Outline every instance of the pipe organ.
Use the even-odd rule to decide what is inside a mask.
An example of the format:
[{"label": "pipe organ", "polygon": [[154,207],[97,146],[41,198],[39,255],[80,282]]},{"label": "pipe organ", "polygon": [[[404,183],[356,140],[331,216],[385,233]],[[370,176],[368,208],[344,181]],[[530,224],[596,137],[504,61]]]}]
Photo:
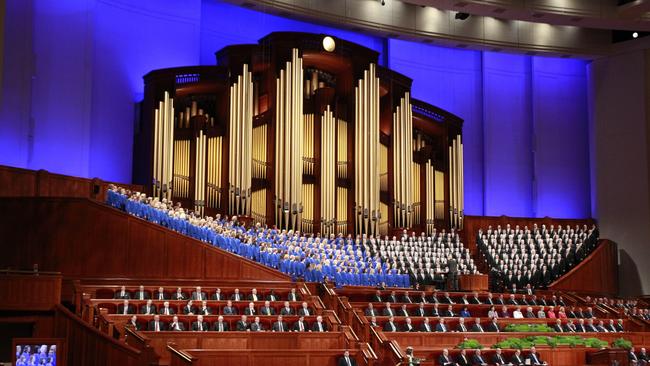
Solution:
[{"label": "pipe organ", "polygon": [[448,112],[411,97],[411,78],[377,65],[379,55],[374,51],[337,38],[337,47],[324,49],[321,34],[275,32],[261,39],[257,45],[228,46],[216,53],[217,66],[192,66],[155,70],[145,76],[145,93],[141,126],[136,135],[134,170],[134,183],[147,183],[153,195],[172,200],[205,215],[225,214],[283,229],[324,234],[395,235],[403,230],[431,233],[434,228],[462,227],[464,206],[462,120]]}]

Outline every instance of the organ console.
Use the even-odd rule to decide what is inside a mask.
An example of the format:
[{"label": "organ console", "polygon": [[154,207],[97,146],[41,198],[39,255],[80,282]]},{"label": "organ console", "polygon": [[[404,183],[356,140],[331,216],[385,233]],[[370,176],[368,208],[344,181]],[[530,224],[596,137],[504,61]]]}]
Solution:
[{"label": "organ console", "polygon": [[145,94],[140,125],[136,132],[134,181],[147,185],[154,196],[178,201],[201,214],[213,215],[217,213],[235,215],[283,229],[326,234],[350,233],[391,235],[404,229],[430,233],[436,227],[462,227],[464,205],[462,119],[448,112],[411,97],[411,79],[378,64],[379,53],[335,37],[307,33],[279,32],[267,35],[256,44],[227,46],[216,53],[217,66],[194,66],[155,70],[145,75]]}]

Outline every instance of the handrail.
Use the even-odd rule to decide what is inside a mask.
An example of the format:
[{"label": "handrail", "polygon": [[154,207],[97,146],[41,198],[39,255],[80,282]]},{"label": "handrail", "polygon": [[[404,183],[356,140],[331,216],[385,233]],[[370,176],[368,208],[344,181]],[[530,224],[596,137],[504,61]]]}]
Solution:
[{"label": "handrail", "polygon": [[8,268],[4,269],[0,269],[0,274],[4,274],[7,275],[12,274],[31,275],[40,276],[38,275],[62,276],[61,272],[55,271],[51,271],[29,270],[23,270]]},{"label": "handrail", "polygon": [[177,345],[175,343],[171,342],[167,344],[167,349],[172,355],[176,355],[177,356],[183,361],[191,365],[192,364],[198,359],[183,350],[176,349]]}]

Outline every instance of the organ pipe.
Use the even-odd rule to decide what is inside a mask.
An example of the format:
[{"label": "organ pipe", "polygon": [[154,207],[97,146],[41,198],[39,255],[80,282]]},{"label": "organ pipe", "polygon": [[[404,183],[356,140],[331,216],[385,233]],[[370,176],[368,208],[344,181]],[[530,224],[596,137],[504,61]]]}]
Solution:
[{"label": "organ pipe", "polygon": [[425,220],[426,230],[427,234],[432,234],[433,230],[435,226],[435,205],[436,197],[434,189],[435,179],[435,173],[434,168],[430,160],[427,160],[425,167],[425,171],[426,199],[425,198],[426,206],[426,216]]},{"label": "organ pipe", "polygon": [[266,179],[267,173],[267,136],[268,126],[264,124],[253,129],[253,155],[252,159],[253,169],[252,173],[254,178],[262,179]]},{"label": "organ pipe", "polygon": [[336,232],[335,192],[336,178],[336,155],[335,142],[336,120],[328,105],[322,116],[321,123],[321,196],[321,226],[320,231],[324,234],[332,234]]},{"label": "organ pipe", "polygon": [[174,141],[174,113],[173,100],[166,91],[162,100],[154,113],[154,153],[153,176],[153,188],[154,196],[171,200],[173,187]]},{"label": "organ pipe", "polygon": [[189,198],[189,186],[190,174],[189,170],[190,140],[176,140],[174,143],[174,178],[173,191],[175,197]]},{"label": "organ pipe", "polygon": [[201,129],[196,139],[195,152],[195,192],[194,199],[195,211],[202,215],[203,215],[205,206],[205,184],[206,162],[206,136]]},{"label": "organ pipe", "polygon": [[464,200],[463,193],[463,149],[461,135],[457,135],[453,140],[451,145],[449,147],[449,160],[450,204],[450,210],[449,208],[451,226],[454,228],[462,229],[463,223]]},{"label": "organ pipe", "polygon": [[267,189],[260,189],[252,193],[252,214],[253,220],[257,223],[265,223],[266,221],[267,194]]},{"label": "organ pipe", "polygon": [[337,178],[344,179],[348,178],[347,172],[347,168],[348,160],[347,153],[348,143],[347,139],[348,135],[348,126],[347,122],[341,119],[337,119],[337,177]]},{"label": "organ pipe", "polygon": [[313,215],[314,201],[314,184],[302,184],[302,201],[304,204],[303,212],[301,220],[302,220],[302,226],[301,231],[309,233],[314,233],[314,219]]},{"label": "organ pipe", "polygon": [[363,79],[359,80],[355,92],[355,189],[356,229],[357,233],[373,235],[377,233],[379,220],[381,215],[379,209],[379,166],[378,162],[379,146],[379,79],[376,75],[376,65],[371,63],[369,69],[365,71]]},{"label": "organ pipe", "polygon": [[221,206],[220,202],[221,198],[221,182],[222,160],[223,160],[222,153],[222,145],[223,137],[218,136],[216,137],[212,137],[208,139],[208,161],[207,194],[207,207],[216,208],[220,208]]},{"label": "organ pipe", "polygon": [[413,136],[412,109],[408,92],[400,99],[400,103],[393,115],[393,128],[392,141],[393,145],[394,193],[394,223],[395,227],[399,227],[408,228],[412,226],[413,198],[413,174],[412,170],[413,152]]},{"label": "organ pipe", "polygon": [[309,175],[314,175],[314,167],[315,163],[314,158],[314,114],[305,114],[304,117],[303,142],[304,142],[303,151],[303,161],[302,165],[303,173]]},{"label": "organ pipe", "polygon": [[301,230],[303,208],[302,197],[302,170],[304,116],[303,115],[303,74],[302,59],[298,54],[298,50],[293,48],[291,61],[286,62],[285,68],[280,71],[280,76],[276,81],[276,136],[275,147],[276,151],[275,168],[276,225],[282,229]]},{"label": "organ pipe", "polygon": [[230,88],[229,151],[229,213],[233,215],[244,215],[249,216],[251,211],[251,184],[252,150],[253,91],[252,74],[248,69],[248,65],[244,63],[242,74],[238,76],[237,80]]},{"label": "organ pipe", "polygon": [[348,196],[348,189],[344,187],[336,187],[337,195],[336,193],[337,207],[337,229],[336,227],[338,233],[344,233],[348,231],[347,222],[348,217],[347,213],[348,203],[347,204]]}]

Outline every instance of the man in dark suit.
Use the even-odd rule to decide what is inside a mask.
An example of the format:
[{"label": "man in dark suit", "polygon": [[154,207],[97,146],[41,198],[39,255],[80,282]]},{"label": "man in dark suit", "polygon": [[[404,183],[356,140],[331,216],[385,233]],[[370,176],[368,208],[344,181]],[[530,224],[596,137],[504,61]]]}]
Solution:
[{"label": "man in dark suit", "polygon": [[192,323],[191,330],[194,331],[209,331],[209,324],[203,320],[203,316],[202,315],[198,315],[196,321]]},{"label": "man in dark suit", "polygon": [[212,308],[207,305],[207,301],[203,300],[201,304],[201,306],[198,310],[198,313],[202,315],[212,315],[213,313],[213,312]]},{"label": "man in dark suit", "polygon": [[474,324],[472,325],[471,332],[478,332],[482,333],[485,332],[483,328],[480,323],[480,318],[476,318]]},{"label": "man in dark suit", "polygon": [[634,347],[631,347],[628,352],[628,360],[630,365],[639,365],[640,363],[640,361],[638,357],[635,353],[635,351]]},{"label": "man in dark suit", "polygon": [[129,300],[125,299],[122,304],[118,305],[117,312],[117,314],[125,315],[134,314],[136,313],[134,308],[133,306],[129,304]]},{"label": "man in dark suit", "polygon": [[220,301],[225,300],[225,296],[221,293],[221,289],[219,288],[218,287],[213,295],[212,295],[211,299],[213,300]]},{"label": "man in dark suit", "polygon": [[315,332],[324,332],[328,331],[327,325],[323,322],[322,316],[318,315],[320,316],[317,316],[316,321],[312,326],[312,331]]},{"label": "man in dark suit", "polygon": [[178,316],[174,316],[171,323],[169,324],[169,328],[167,328],[171,331],[183,331],[185,330],[184,325],[182,322],[179,322]]},{"label": "man in dark suit", "polygon": [[469,300],[470,304],[482,304],[482,303],[478,296],[478,292],[474,292],[472,298]]},{"label": "man in dark suit", "polygon": [[575,324],[574,324],[572,319],[568,319],[568,320],[564,327],[565,332],[569,333],[573,333],[577,332],[577,330]]},{"label": "man in dark suit", "polygon": [[450,358],[448,349],[443,349],[443,353],[439,356],[438,360],[438,364],[441,366],[457,366],[457,364],[456,363],[452,361],[451,356]]},{"label": "man in dark suit", "polygon": [[182,290],[180,287],[178,287],[175,293],[171,296],[171,300],[187,300],[187,296]]},{"label": "man in dark suit", "polygon": [[214,323],[213,326],[212,330],[215,331],[220,332],[224,332],[229,331],[229,325],[228,323],[224,321],[224,317],[223,316],[219,316],[217,322]]},{"label": "man in dark suit", "polygon": [[505,301],[503,295],[504,294],[499,294],[499,295],[496,300],[495,303],[496,304],[501,305],[505,305]]},{"label": "man in dark suit", "polygon": [[459,322],[457,327],[456,328],[456,332],[468,332],[468,330],[464,323],[465,319],[463,318],[459,318]]},{"label": "man in dark suit", "polygon": [[238,314],[238,310],[232,305],[232,300],[228,300],[226,306],[225,305],[222,311],[224,315],[236,315]]},{"label": "man in dark suit", "polygon": [[444,318],[440,318],[437,325],[436,326],[436,332],[448,332],[449,330],[445,323],[445,319]]},{"label": "man in dark suit", "polygon": [[257,291],[254,287],[251,291],[251,293],[248,297],[248,300],[253,301],[261,301],[261,297],[259,295],[258,297]]},{"label": "man in dark suit", "polygon": [[412,303],[413,301],[411,299],[408,291],[406,291],[403,295],[401,299],[403,303]]},{"label": "man in dark suit", "polygon": [[401,316],[408,317],[409,315],[408,309],[406,304],[403,304],[399,310],[398,312],[398,316]]},{"label": "man in dark suit", "polygon": [[597,332],[597,330],[595,326],[592,318],[591,317],[588,321],[587,325],[585,327],[586,331],[589,332]]},{"label": "man in dark suit", "polygon": [[616,326],[616,330],[619,332],[624,332],[623,319],[618,319],[617,322]]},{"label": "man in dark suit", "polygon": [[588,307],[584,313],[583,312],[583,317],[589,319],[594,318],[594,315],[591,307]]},{"label": "man in dark suit", "polygon": [[518,302],[517,302],[514,294],[510,294],[509,299],[507,303],[509,305],[518,305]]},{"label": "man in dark suit", "polygon": [[140,314],[147,315],[153,315],[157,313],[156,308],[155,304],[154,306],[151,299],[149,299],[145,305],[140,309]]},{"label": "man in dark suit", "polygon": [[415,332],[416,330],[412,323],[412,319],[407,317],[405,320],[405,323],[402,329],[402,331],[407,332]]},{"label": "man in dark suit", "polygon": [[466,354],[466,350],[465,349],[461,349],[459,354],[456,359],[456,362],[458,366],[471,366],[470,360],[469,359]]},{"label": "man in dark suit", "polygon": [[278,296],[275,294],[274,290],[271,290],[269,294],[266,296],[266,300],[271,301],[278,301],[280,300]]},{"label": "man in dark suit", "polygon": [[444,298],[442,299],[442,303],[451,304],[455,304],[455,303],[450,296],[449,292],[447,292],[444,294]]},{"label": "man in dark suit", "polygon": [[289,330],[288,326],[287,325],[283,320],[282,314],[277,317],[277,321],[272,324],[272,331],[277,332],[285,332]]},{"label": "man in dark suit", "polygon": [[423,291],[422,290],[416,299],[416,302],[421,303],[428,303],[427,296],[426,298],[426,293]]},{"label": "man in dark suit", "polygon": [[447,263],[448,271],[448,279],[449,285],[451,290],[456,291],[457,291],[459,287],[458,282],[458,263],[454,257],[450,255],[449,254]]},{"label": "man in dark suit", "polygon": [[384,316],[394,316],[395,314],[391,307],[391,303],[390,302],[386,302],[385,304],[385,308],[383,309],[382,314]]},{"label": "man in dark suit", "polygon": [[530,365],[546,365],[546,362],[544,362],[536,351],[536,349],[534,346],[530,348],[530,351],[526,358],[530,363]]},{"label": "man in dark suit", "polygon": [[238,322],[237,320],[236,329],[238,331],[248,331],[250,326],[248,322],[247,321],[247,317],[246,315],[242,315],[240,320]]},{"label": "man in dark suit", "polygon": [[456,316],[454,312],[453,313],[453,308],[450,304],[445,312],[444,310],[442,316],[447,317],[454,317]]},{"label": "man in dark suit", "polygon": [[195,290],[195,291],[192,292],[191,297],[192,300],[196,300],[200,301],[207,300],[207,297],[205,292],[203,292],[201,287],[199,286],[197,286]]},{"label": "man in dark suit", "polygon": [[183,308],[182,313],[186,315],[193,315],[197,313],[197,309],[196,308],[193,304],[192,300],[189,300],[185,306]]},{"label": "man in dark suit", "polygon": [[149,292],[145,290],[143,285],[139,285],[139,290],[135,292],[133,298],[139,300],[146,300],[151,298]]},{"label": "man in dark suit", "polygon": [[114,298],[117,299],[130,299],[131,297],[129,292],[127,290],[126,292],[125,286],[121,286],[120,290],[116,292],[115,293]]},{"label": "man in dark suit", "polygon": [[234,301],[240,301],[244,300],[244,297],[240,293],[238,288],[237,287],[234,291],[234,293],[232,294],[230,299]]},{"label": "man in dark suit", "polygon": [[387,302],[396,303],[398,302],[397,296],[395,291],[391,291],[390,295],[388,297]]},{"label": "man in dark suit", "polygon": [[354,358],[350,357],[349,351],[345,350],[343,355],[338,361],[337,366],[357,366],[356,360]]},{"label": "man in dark suit", "polygon": [[298,301],[300,300],[300,296],[296,293],[296,289],[294,288],[293,287],[288,295],[287,301]]},{"label": "man in dark suit", "polygon": [[263,325],[260,321],[260,318],[256,316],[254,319],[254,323],[253,321],[250,325],[250,331],[253,332],[260,332],[265,330]]},{"label": "man in dark suit", "polygon": [[515,352],[512,357],[511,356],[510,362],[512,365],[519,366],[524,365],[524,361],[525,362],[520,350],[516,348]]},{"label": "man in dark suit", "polygon": [[292,328],[292,331],[297,332],[303,332],[308,331],[308,326],[305,322],[304,320],[304,316],[300,316],[298,320],[298,321],[295,322]]},{"label": "man in dark suit", "polygon": [[253,302],[249,302],[248,307],[245,308],[243,313],[250,316],[255,315],[257,312],[254,306],[254,304]]},{"label": "man in dark suit", "polygon": [[488,324],[487,329],[488,332],[499,332],[501,331],[498,324],[497,318],[493,318],[491,322]]},{"label": "man in dark suit", "polygon": [[314,314],[313,310],[309,308],[307,302],[303,302],[301,308],[298,309],[298,315],[307,316],[314,315]]},{"label": "man in dark suit", "polygon": [[134,330],[140,330],[140,326],[138,322],[137,321],[137,316],[135,315],[133,315],[129,320],[127,324],[127,325],[131,326]]},{"label": "man in dark suit", "polygon": [[564,332],[564,328],[563,328],[561,319],[556,319],[556,321],[554,325],[553,326],[553,330],[556,332],[562,333]]},{"label": "man in dark suit", "polygon": [[290,307],[290,305],[289,301],[285,301],[283,306],[280,311],[280,314],[284,316],[289,316],[294,314],[294,310]]},{"label": "man in dark suit", "polygon": [[153,299],[158,300],[168,300],[169,296],[165,293],[163,287],[159,287],[157,291],[154,294]]},{"label": "man in dark suit", "polygon": [[261,316],[262,315],[267,315],[265,316],[275,315],[275,309],[270,306],[270,301],[265,301],[265,302],[264,306],[261,307],[259,312]]},{"label": "man in dark suit", "polygon": [[414,311],[415,315],[421,317],[426,316],[425,304],[424,303],[420,303],[418,309],[417,309]]},{"label": "man in dark suit", "polygon": [[430,321],[428,317],[425,317],[420,327],[420,332],[433,332],[434,329],[433,328],[430,323]]},{"label": "man in dark suit", "polygon": [[431,316],[438,317],[440,316],[440,313],[438,307],[438,303],[434,304],[434,307],[431,312]]},{"label": "man in dark suit", "polygon": [[155,315],[153,320],[149,322],[148,326],[148,330],[157,332],[166,330],[165,324],[164,323],[160,321],[160,317],[159,315]]},{"label": "man in dark suit", "polygon": [[394,322],[394,317],[392,316],[390,316],[388,322],[385,323],[383,329],[384,331],[389,332],[395,332],[399,331],[398,325]]},{"label": "man in dark suit", "polygon": [[472,357],[472,365],[477,366],[486,366],[487,364],[485,360],[481,354],[481,350],[479,349],[477,349]]},{"label": "man in dark suit", "polygon": [[374,308],[373,303],[368,303],[368,307],[364,310],[366,311],[364,312],[366,316],[377,316],[378,314],[376,310]]},{"label": "man in dark suit", "polygon": [[382,299],[381,295],[381,291],[379,290],[377,290],[375,294],[373,296],[371,300],[373,302],[385,302]]},{"label": "man in dark suit", "polygon": [[505,359],[502,354],[502,352],[500,348],[496,348],[495,353],[492,358],[492,363],[499,366],[502,365],[506,365],[507,363],[505,360]]}]

